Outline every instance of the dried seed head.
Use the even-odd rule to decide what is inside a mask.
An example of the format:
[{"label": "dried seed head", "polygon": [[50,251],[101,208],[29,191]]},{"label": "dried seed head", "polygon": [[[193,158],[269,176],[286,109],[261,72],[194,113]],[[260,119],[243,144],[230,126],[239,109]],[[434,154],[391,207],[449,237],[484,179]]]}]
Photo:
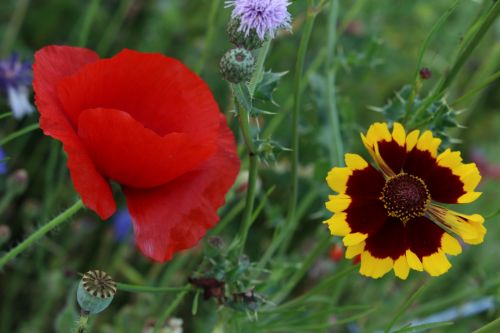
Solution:
[{"label": "dried seed head", "polygon": [[79,285],[77,293],[77,299],[80,306],[83,310],[91,314],[99,313],[109,306],[117,290],[116,284],[108,274],[99,270],[92,270],[85,273]]}]

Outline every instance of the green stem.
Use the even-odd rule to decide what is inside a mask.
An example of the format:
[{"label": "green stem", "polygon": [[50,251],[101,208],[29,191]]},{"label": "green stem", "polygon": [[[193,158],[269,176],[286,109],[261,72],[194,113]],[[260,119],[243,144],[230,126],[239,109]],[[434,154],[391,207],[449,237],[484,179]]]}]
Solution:
[{"label": "green stem", "polygon": [[18,33],[26,14],[30,1],[31,0],[18,0],[10,21],[5,31],[1,49],[0,55],[7,56],[11,52],[12,46],[17,37]]},{"label": "green stem", "polygon": [[91,1],[86,12],[83,22],[78,41],[78,46],[82,47],[86,46],[91,26],[99,8],[100,0],[91,0]]},{"label": "green stem", "polygon": [[39,129],[39,124],[37,123],[28,126],[12,133],[4,138],[0,140],[0,146],[2,146],[11,141],[25,134],[35,130]]},{"label": "green stem", "polygon": [[212,0],[208,20],[208,27],[206,35],[205,40],[204,50],[200,59],[195,68],[195,73],[200,74],[204,67],[211,49],[213,42],[215,31],[217,15],[220,11],[219,10],[221,0]]},{"label": "green stem", "polygon": [[330,162],[334,165],[339,165],[343,164],[344,148],[341,133],[339,117],[336,102],[335,79],[336,77],[334,65],[335,48],[337,32],[336,29],[339,9],[338,0],[332,0],[330,4],[330,9],[328,17],[327,49],[327,55],[325,64],[327,75],[326,97],[328,105],[328,114],[334,137],[334,146],[330,145]]},{"label": "green stem", "polygon": [[500,330],[500,318],[495,319],[495,320],[473,332],[474,333],[490,333],[499,332]]},{"label": "green stem", "polygon": [[[301,91],[304,64],[310,38],[317,13],[312,9],[312,1],[308,1],[309,5],[307,16],[304,26],[304,30],[300,42],[295,68],[294,85],[294,89],[293,93],[294,97],[294,106],[292,112],[292,117],[291,134],[292,138],[291,147],[292,151],[291,155],[291,191],[289,199],[287,221],[284,227],[283,231],[289,230],[293,232],[297,223],[296,218],[296,208],[298,197],[298,190],[299,184],[298,179],[299,157],[299,114],[301,106],[302,89]],[[292,226],[288,229],[287,225]],[[291,237],[291,235],[287,235],[286,237]]]},{"label": "green stem", "polygon": [[414,124],[430,105],[435,101],[443,96],[457,75],[460,70],[468,59],[473,51],[485,35],[487,31],[495,21],[500,12],[500,2],[496,1],[483,20],[473,36],[466,43],[457,57],[452,67],[442,80],[440,80],[430,96],[426,98],[420,107],[416,111],[409,123],[409,125]]},{"label": "green stem", "polygon": [[116,12],[107,28],[99,42],[96,49],[99,54],[103,55],[107,54],[112,43],[118,34],[120,29],[127,14],[135,0],[122,0]]},{"label": "green stem", "polygon": [[160,331],[163,326],[165,322],[171,315],[182,301],[188,292],[191,288],[187,286],[179,293],[178,293],[176,297],[165,310],[157,321],[154,328],[153,333],[156,333],[161,332]]},{"label": "green stem", "polygon": [[451,103],[451,106],[454,107],[459,104],[471,97],[473,96],[480,91],[488,86],[499,78],[500,78],[500,71],[497,71],[497,72],[490,76],[485,80],[477,86],[468,91],[468,92]]},{"label": "green stem", "polygon": [[182,291],[186,289],[186,287],[160,287],[144,286],[136,285],[121,283],[117,283],[117,287],[119,291],[135,292],[142,293],[140,292],[149,293],[156,293],[171,292],[175,292]]},{"label": "green stem", "polygon": [[0,258],[0,269],[11,260],[21,253],[29,247],[35,242],[49,232],[60,225],[64,222],[69,220],[77,211],[84,207],[83,203],[80,199],[65,211],[59,215],[43,226],[23,241]]},{"label": "green stem", "polygon": [[260,48],[259,53],[257,59],[255,71],[249,84],[248,88],[251,96],[253,97],[256,88],[258,83],[262,80],[263,76],[264,68],[264,64],[270,49],[271,41],[271,39],[267,39],[264,43],[262,47]]},{"label": "green stem", "polygon": [[241,254],[244,250],[245,245],[249,230],[253,221],[252,216],[255,199],[256,188],[257,170],[257,157],[254,153],[249,156],[249,171],[248,186],[246,198],[245,209],[243,215],[243,220],[239,234],[239,250],[240,248],[239,254]]}]

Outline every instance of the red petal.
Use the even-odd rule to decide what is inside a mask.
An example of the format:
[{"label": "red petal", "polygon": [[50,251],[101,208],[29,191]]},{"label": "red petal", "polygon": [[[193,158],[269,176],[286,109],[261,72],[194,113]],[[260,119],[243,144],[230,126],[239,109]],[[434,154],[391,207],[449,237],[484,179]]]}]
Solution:
[{"label": "red petal", "polygon": [[224,202],[225,194],[234,182],[239,169],[239,165],[234,138],[221,115],[217,152],[197,170],[184,175],[163,186],[148,190],[140,190],[124,187],[123,190],[127,199],[128,207],[133,219],[136,242],[143,253],[157,261],[165,261],[171,259],[176,252],[194,246],[204,235],[207,229],[214,226],[218,220],[217,210]]},{"label": "red petal", "polygon": [[421,216],[413,219],[407,222],[409,247],[416,255],[421,259],[438,251],[441,246],[441,240],[444,230],[438,226],[426,217]]},{"label": "red petal", "polygon": [[188,133],[193,138],[200,140],[215,142],[219,125],[218,121],[219,109],[207,85],[195,74],[179,61],[156,53],[144,53],[128,50],[124,50],[112,58],[101,60],[85,67],[78,73],[62,81],[58,86],[58,93],[62,103],[72,122],[76,125],[80,113],[87,109],[102,108],[116,109],[127,112],[137,121],[162,136],[171,132]]},{"label": "red petal", "polygon": [[383,258],[390,257],[395,260],[405,253],[408,247],[407,238],[407,228],[398,218],[388,217],[382,227],[374,235],[370,235],[366,241],[366,247],[375,258]]},{"label": "red petal", "polygon": [[162,137],[133,119],[129,114],[119,110],[98,108],[83,111],[80,115],[78,123],[78,134],[83,141],[93,160],[103,174],[125,186],[144,189],[162,185],[197,167],[214,153],[216,148],[215,144],[199,142],[184,133],[171,133]]},{"label": "red petal", "polygon": [[56,93],[56,84],[65,77],[76,73],[82,66],[98,61],[98,55],[90,50],[63,46],[48,46],[35,53],[35,62],[33,68],[34,76],[33,85],[35,93],[35,101],[40,114],[40,126],[46,134],[62,142],[65,150],[68,155],[68,165],[75,188],[82,198],[85,205],[96,212],[104,219],[112,215],[115,210],[115,204],[109,184],[99,173],[81,143],[63,110]]},{"label": "red petal", "polygon": [[370,165],[364,169],[360,170],[354,170],[352,175],[348,179],[346,189],[346,194],[352,197],[366,197],[379,198],[382,192],[382,190],[385,184],[385,179],[381,172],[378,171]]},{"label": "red petal", "polygon": [[346,221],[351,229],[351,232],[356,232],[365,233],[371,235],[376,233],[384,224],[388,217],[386,210],[382,202],[377,199],[369,199],[357,197],[351,197],[352,201],[347,209],[345,210],[346,214]]}]

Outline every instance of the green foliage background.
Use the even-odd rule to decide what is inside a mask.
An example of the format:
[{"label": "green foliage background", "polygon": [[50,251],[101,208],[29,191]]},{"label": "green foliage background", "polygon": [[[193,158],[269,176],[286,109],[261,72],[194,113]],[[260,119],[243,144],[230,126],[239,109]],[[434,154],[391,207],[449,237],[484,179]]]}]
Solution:
[{"label": "green foliage background", "polygon": [[[289,296],[272,304],[282,288],[328,231],[321,223],[329,214],[323,206],[329,192],[324,179],[330,167],[328,147],[331,129],[326,119],[324,58],[327,32],[326,14],[319,12],[307,52],[305,74],[301,81],[305,90],[300,112],[301,158],[299,203],[300,223],[288,248],[274,257],[264,272],[256,270],[256,264],[273,241],[274,230],[285,222],[289,189],[289,151],[283,151],[271,162],[260,165],[257,203],[262,209],[250,232],[246,250],[250,263],[234,262],[206,244],[177,255],[174,260],[163,265],[151,263],[129,244],[115,242],[110,222],[102,222],[90,211],[80,213],[72,222],[47,236],[0,273],[0,332],[66,332],[76,318],[75,289],[78,277],[69,273],[101,268],[121,282],[141,285],[183,287],[191,274],[201,274],[211,263],[204,255],[226,265],[221,269],[242,269],[243,273],[235,273],[232,288],[256,286],[256,292],[266,300],[255,313],[247,308],[238,310],[219,306],[215,300],[204,301],[197,291],[161,293],[128,293],[121,290],[110,307],[93,320],[91,332],[142,332],[146,322],[173,315],[184,319],[185,332],[374,332],[385,329],[408,298],[425,282],[427,288],[414,300],[395,326],[458,306],[485,296],[492,296],[497,306],[489,311],[456,320],[449,326],[429,328],[429,332],[469,333],[499,317],[500,283],[500,230],[498,213],[500,175],[485,177],[479,188],[484,194],[477,202],[457,209],[463,212],[477,212],[486,216],[487,235],[483,245],[464,248],[464,253],[451,259],[453,267],[445,276],[431,279],[424,273],[412,272],[407,281],[401,281],[390,274],[379,280],[372,280],[351,272],[345,278],[331,278],[353,265],[349,261],[331,262],[326,246],[321,250],[312,267]],[[107,58],[124,48],[161,53],[180,59],[198,72],[208,83],[234,131],[238,133],[230,91],[218,73],[218,61],[230,45],[224,32],[231,12],[218,0],[137,0],[68,1],[64,0],[20,1],[0,1],[0,37],[4,57],[12,50],[31,60],[35,50],[50,44],[86,45]],[[370,106],[382,107],[406,84],[412,83],[420,47],[437,20],[451,5],[451,1],[376,0],[340,1],[339,38],[336,48],[336,93],[346,151],[359,153],[367,157],[358,134],[375,121],[383,121],[382,114],[371,111]],[[5,146],[10,171],[25,167],[29,175],[29,186],[1,212],[0,223],[10,226],[13,235],[0,249],[5,252],[41,224],[69,205],[76,198],[59,144],[37,131],[21,137]],[[447,95],[448,103],[461,112],[456,120],[465,127],[453,129],[450,134],[462,141],[454,146],[470,161],[472,152],[481,152],[491,165],[500,165],[500,85],[498,79],[470,98],[453,103],[500,69],[500,25],[497,19],[462,70]],[[308,4],[300,0],[289,6],[294,18],[293,33],[283,33],[273,42],[265,67],[275,72],[290,72],[280,80],[274,99],[279,107],[262,101],[262,108],[277,114],[259,116],[262,138],[275,140],[283,147],[290,147],[289,115],[292,105],[293,77],[297,51]],[[426,93],[449,68],[451,60],[468,27],[492,2],[491,1],[459,1],[456,9],[432,40],[424,55],[422,65],[431,69],[433,78],[423,83],[422,93]],[[222,217],[231,217],[224,229],[214,231],[229,245],[239,230],[243,193],[231,193],[226,206],[219,211]],[[37,114],[20,122],[10,119],[0,119],[0,133],[2,137],[37,121]],[[87,38],[81,33],[93,4],[97,6]],[[22,5],[28,6],[18,23],[14,15]],[[8,190],[5,177],[0,180],[0,189],[6,194]],[[4,98],[0,105],[1,113],[10,111]],[[13,39],[8,38],[17,23],[19,28]],[[181,303],[169,312],[176,299]]]}]

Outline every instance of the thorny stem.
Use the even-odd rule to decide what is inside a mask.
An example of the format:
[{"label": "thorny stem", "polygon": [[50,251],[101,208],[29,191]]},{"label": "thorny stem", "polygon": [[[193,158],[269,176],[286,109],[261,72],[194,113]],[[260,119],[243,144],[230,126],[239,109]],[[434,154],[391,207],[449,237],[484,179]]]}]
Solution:
[{"label": "thorny stem", "polygon": [[63,223],[67,221],[77,212],[84,207],[83,203],[80,199],[65,211],[40,228],[30,236],[8,252],[0,258],[0,269],[11,260],[24,251],[29,247],[35,242],[46,234]]}]

